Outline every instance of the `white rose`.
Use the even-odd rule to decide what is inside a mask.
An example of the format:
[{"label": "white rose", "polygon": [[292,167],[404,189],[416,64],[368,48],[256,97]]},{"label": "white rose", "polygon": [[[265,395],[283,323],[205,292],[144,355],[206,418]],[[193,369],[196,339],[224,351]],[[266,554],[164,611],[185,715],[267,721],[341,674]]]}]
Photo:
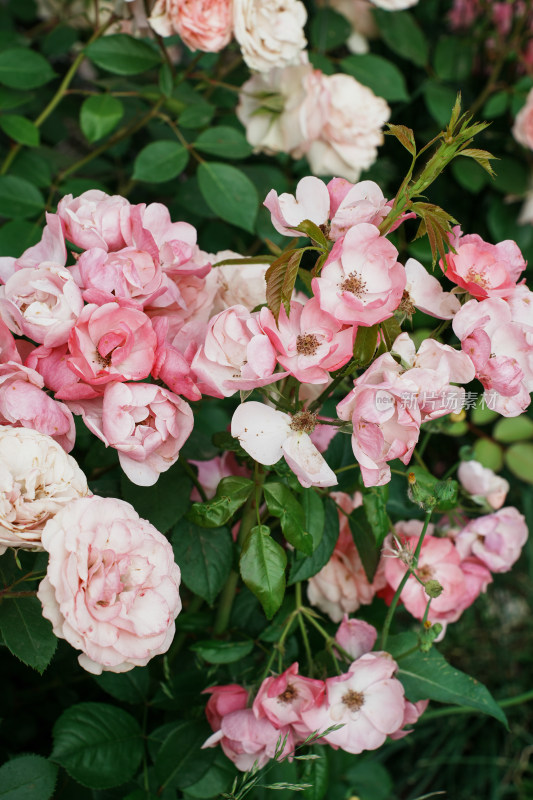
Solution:
[{"label": "white rose", "polygon": [[396,11],[406,9],[413,6],[417,4],[419,0],[370,0],[374,5],[385,10],[390,11]]},{"label": "white rose", "polygon": [[89,494],[86,478],[74,459],[52,438],[33,429],[0,426],[0,545],[37,550],[43,550],[41,543],[41,533],[47,521],[72,500]]},{"label": "white rose", "polygon": [[286,152],[298,158],[308,149],[309,143],[319,135],[324,119],[326,97],[321,79],[321,73],[313,68],[309,63],[272,70],[268,73],[255,75],[242,86],[236,113],[239,119],[245,127],[247,140],[257,151],[273,154],[279,152]]},{"label": "white rose", "polygon": [[322,75],[322,83],[328,94],[328,107],[325,114],[325,122],[319,138],[312,142],[306,153],[313,173],[320,175],[331,175],[343,177],[353,182],[357,182],[362,171],[373,164],[377,156],[377,148],[383,141],[382,127],[390,116],[390,108],[384,99],[376,96],[369,88],[362,85],[351,76],[343,74]]},{"label": "white rose", "polygon": [[[240,265],[237,263],[218,267],[212,270],[217,282],[217,291],[211,312],[211,317],[232,306],[243,305],[250,311],[262,304],[266,303],[266,287],[265,274],[269,266],[269,263],[259,264],[246,264]],[[228,249],[209,256],[209,261],[213,263],[234,258],[238,260],[244,257]]]},{"label": "white rose", "polygon": [[240,46],[243,57],[250,69],[265,73],[275,67],[282,67],[298,61],[301,51],[305,49],[307,43],[303,30],[307,17],[305,6],[298,0],[234,0],[234,35]]}]

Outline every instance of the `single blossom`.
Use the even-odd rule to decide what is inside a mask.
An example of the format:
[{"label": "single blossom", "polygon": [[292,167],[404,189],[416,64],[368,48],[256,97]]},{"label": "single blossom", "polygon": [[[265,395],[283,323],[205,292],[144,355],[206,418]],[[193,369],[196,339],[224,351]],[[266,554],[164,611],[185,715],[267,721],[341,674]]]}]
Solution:
[{"label": "single blossom", "polygon": [[126,246],[125,237],[129,234],[131,206],[127,199],[117,195],[111,197],[101,190],[90,190],[75,198],[71,195],[64,196],[58,205],[57,213],[63,225],[66,239],[84,250],[93,247],[99,247],[109,251],[121,249]]},{"label": "single blossom", "polygon": [[470,494],[475,502],[483,504],[485,501],[495,510],[500,508],[504,502],[510,487],[507,480],[495,474],[491,469],[484,467],[478,462],[474,460],[461,462],[457,474],[459,480],[464,489]]},{"label": "single blossom", "polygon": [[463,559],[474,556],[492,572],[508,572],[519,558],[522,548],[528,539],[528,529],[523,515],[515,507],[505,507],[494,513],[471,520],[458,534],[455,538],[455,546]]},{"label": "single blossom", "polygon": [[92,303],[94,297],[102,297],[104,302],[112,302],[117,298],[134,301],[141,307],[166,290],[163,286],[163,276],[158,258],[154,258],[149,252],[132,247],[127,247],[114,252],[108,252],[101,248],[92,248],[83,252],[76,264],[71,270],[77,283],[84,291],[84,299]]},{"label": "single blossom", "polygon": [[275,755],[279,739],[287,736],[282,755],[288,755],[294,748],[292,733],[290,727],[278,729],[268,720],[264,718],[258,719],[251,708],[244,708],[227,714],[222,717],[219,729],[203,743],[202,749],[212,747],[220,744],[225,754],[236,766],[240,771],[249,771],[256,762],[261,769]]},{"label": "single blossom", "polygon": [[334,178],[328,183],[327,188],[330,196],[331,204],[330,214],[331,218],[330,238],[335,241],[345,234],[349,228],[360,223],[365,222],[378,226],[389,213],[390,208],[379,186],[374,181],[361,181],[354,184],[342,178]]},{"label": "single blossom", "polygon": [[260,72],[267,72],[273,68],[282,67],[300,62],[300,53],[305,49],[307,42],[303,30],[307,19],[307,14],[304,4],[298,0],[233,0],[234,35],[240,47],[243,58],[250,69]]},{"label": "single blossom", "polygon": [[178,34],[186,45],[192,50],[199,50],[205,52],[219,52],[231,41],[233,28],[232,11],[232,0],[157,0],[153,8],[148,21],[154,31],[164,37]]},{"label": "single blossom", "polygon": [[76,498],[86,496],[89,492],[85,476],[76,463],[54,439],[31,428],[17,428],[10,426],[0,426],[0,548],[3,552],[6,547],[18,547],[35,550],[43,550],[41,535],[46,522]]},{"label": "single blossom", "polygon": [[203,690],[202,694],[209,694],[210,696],[205,709],[208,721],[214,731],[219,731],[223,717],[234,711],[246,708],[248,700],[248,692],[241,686],[237,684],[227,684],[229,685],[214,686]]},{"label": "single blossom", "polygon": [[308,434],[314,428],[315,420],[314,415],[304,411],[291,418],[289,415],[258,402],[250,401],[241,404],[234,413],[231,425],[231,435],[238,438],[244,450],[258,462],[265,465],[275,464],[283,457],[304,487],[316,486],[325,487],[337,484],[337,478],[312,442]]},{"label": "single blossom", "polygon": [[321,680],[316,680],[305,677],[298,673],[298,663],[293,663],[290,667],[277,677],[267,677],[262,683],[254,700],[252,708],[255,715],[258,719],[267,718],[278,730],[291,725],[296,741],[302,741],[313,733],[302,721],[302,713],[322,704],[326,684]]},{"label": "single blossom", "polygon": [[353,618],[349,619],[347,614],[344,614],[342,621],[335,634],[335,639],[342,648],[346,652],[355,660],[366,653],[370,652],[373,648],[377,639],[377,631],[373,626],[363,620]]},{"label": "single blossom", "polygon": [[126,672],[137,666],[145,666],[152,657],[168,650],[174,636],[175,618],[182,608],[179,595],[180,569],[174,562],[172,548],[167,539],[148,522],[140,517],[130,504],[118,499],[93,496],[73,501],[48,521],[42,534],[42,544],[49,554],[48,573],[39,586],[38,595],[43,607],[43,615],[51,621],[55,634],[82,652],[78,659],[83,668],[97,675],[103,671]]}]

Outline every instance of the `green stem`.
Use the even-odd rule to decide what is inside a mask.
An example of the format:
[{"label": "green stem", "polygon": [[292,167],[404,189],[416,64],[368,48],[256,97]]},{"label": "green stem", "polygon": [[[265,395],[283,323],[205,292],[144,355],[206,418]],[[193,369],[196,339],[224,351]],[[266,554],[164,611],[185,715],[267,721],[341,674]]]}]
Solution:
[{"label": "green stem", "polygon": [[326,647],[336,662],[337,660],[332,652],[333,648],[345,659],[351,663],[354,659],[336,640],[335,638],[330,635],[316,619],[313,612],[306,608],[302,608],[301,611],[306,616],[309,621],[323,637],[326,643]]},{"label": "green stem", "polygon": [[424,525],[420,536],[417,545],[413,558],[412,567],[408,567],[396,591],[388,611],[383,627],[381,643],[381,649],[385,650],[390,627],[402,592],[413,568],[416,568],[422,545],[431,517],[433,511],[429,510],[426,514]]},{"label": "green stem", "polygon": [[[56,107],[62,99],[66,92],[78,69],[85,57],[85,48],[79,54],[74,61],[64,77],[54,96],[34,122],[35,127],[40,127]],[[4,161],[0,170],[0,174],[5,174],[8,170],[16,156],[22,147],[22,143],[17,143],[11,148]],[[94,33],[87,44],[87,46],[99,38],[109,27],[116,19],[112,17],[107,22]]]},{"label": "green stem", "polygon": [[[313,678],[313,659],[306,627],[302,614],[298,613],[298,621],[299,623],[307,659],[309,677]],[[295,586],[296,607],[299,613],[302,609],[302,592],[301,583],[297,582]]]},{"label": "green stem", "polygon": [[[221,593],[213,631],[214,635],[220,635],[225,631],[228,625],[239,579],[239,572],[232,570]],[[256,490],[250,495],[244,508],[239,531],[238,542],[238,546],[241,548],[250,531],[254,526],[256,522],[256,503],[260,502],[260,489],[266,477],[266,473],[258,473],[256,476]]]}]

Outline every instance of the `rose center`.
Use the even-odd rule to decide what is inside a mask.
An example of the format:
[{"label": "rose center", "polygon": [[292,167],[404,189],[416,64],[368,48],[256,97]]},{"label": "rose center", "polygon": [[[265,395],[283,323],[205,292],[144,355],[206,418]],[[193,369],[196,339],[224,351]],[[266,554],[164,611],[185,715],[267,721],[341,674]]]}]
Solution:
[{"label": "rose center", "polygon": [[290,424],[291,431],[299,432],[303,432],[308,434],[312,433],[316,426],[317,420],[317,415],[309,411],[304,410],[294,415]]},{"label": "rose center", "polygon": [[353,690],[349,690],[342,698],[342,702],[348,707],[350,711],[357,711],[364,705],[365,699],[363,694],[359,692]]},{"label": "rose center", "polygon": [[355,272],[351,272],[340,284],[340,288],[343,292],[346,291],[351,293],[358,297],[360,297],[366,293],[366,281],[363,280],[362,277]]},{"label": "rose center", "polygon": [[296,344],[296,350],[299,355],[314,355],[319,346],[319,340],[315,334],[302,334],[297,337]]},{"label": "rose center", "polygon": [[408,292],[404,290],[398,309],[402,312],[410,316],[414,314],[416,310],[415,305],[414,305]]},{"label": "rose center", "polygon": [[488,284],[486,277],[478,272],[476,272],[475,268],[471,268],[466,276],[466,281],[474,283],[484,288],[487,288]]},{"label": "rose center", "polygon": [[432,568],[428,565],[424,565],[418,569],[417,573],[419,578],[424,581],[428,580],[433,578],[434,572]]},{"label": "rose center", "polygon": [[284,692],[277,696],[278,702],[286,704],[293,702],[298,695],[298,691],[292,684],[288,684]]}]

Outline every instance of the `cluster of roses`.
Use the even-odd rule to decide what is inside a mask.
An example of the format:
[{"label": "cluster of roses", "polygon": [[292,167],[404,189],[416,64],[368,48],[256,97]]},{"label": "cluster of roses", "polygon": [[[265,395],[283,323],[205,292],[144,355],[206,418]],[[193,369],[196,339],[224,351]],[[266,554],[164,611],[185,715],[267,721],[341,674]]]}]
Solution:
[{"label": "cluster of roses", "polygon": [[242,686],[234,684],[211,687],[205,691],[211,695],[206,707],[206,715],[214,733],[204,744],[204,748],[219,745],[241,771],[250,770],[256,761],[261,768],[273,757],[291,757],[295,747],[310,740],[355,754],[379,748],[388,737],[395,739],[401,738],[409,732],[404,726],[415,723],[426,707],[428,701],[409,702],[405,697],[403,685],[394,675],[398,665],[387,652],[371,652],[377,637],[377,631],[366,622],[345,617],[334,638],[345,656],[354,659],[345,673],[322,681],[299,675],[297,662],[279,675],[264,678],[249,708],[249,692]]},{"label": "cluster of roses", "polygon": [[[465,492],[482,507],[495,510],[471,520],[456,518],[453,524],[445,517],[436,525],[430,524],[422,544],[417,564],[401,593],[400,600],[412,616],[420,621],[424,618],[429,598],[426,588],[428,581],[436,582],[442,591],[431,599],[430,621],[439,624],[445,629],[448,623],[457,621],[461,615],[492,582],[492,573],[508,572],[518,559],[528,536],[528,531],[524,516],[514,507],[502,508],[509,486],[507,481],[475,461],[464,461],[459,467],[458,476]],[[344,614],[356,612],[361,605],[369,605],[377,594],[389,603],[408,569],[413,567],[413,557],[424,524],[417,520],[398,522],[386,541],[374,579],[369,583],[349,527],[347,514],[362,504],[362,496],[357,492],[353,497],[339,492],[330,494],[339,507],[340,534],[332,556],[326,565],[308,581],[308,600],[338,623]]]}]

